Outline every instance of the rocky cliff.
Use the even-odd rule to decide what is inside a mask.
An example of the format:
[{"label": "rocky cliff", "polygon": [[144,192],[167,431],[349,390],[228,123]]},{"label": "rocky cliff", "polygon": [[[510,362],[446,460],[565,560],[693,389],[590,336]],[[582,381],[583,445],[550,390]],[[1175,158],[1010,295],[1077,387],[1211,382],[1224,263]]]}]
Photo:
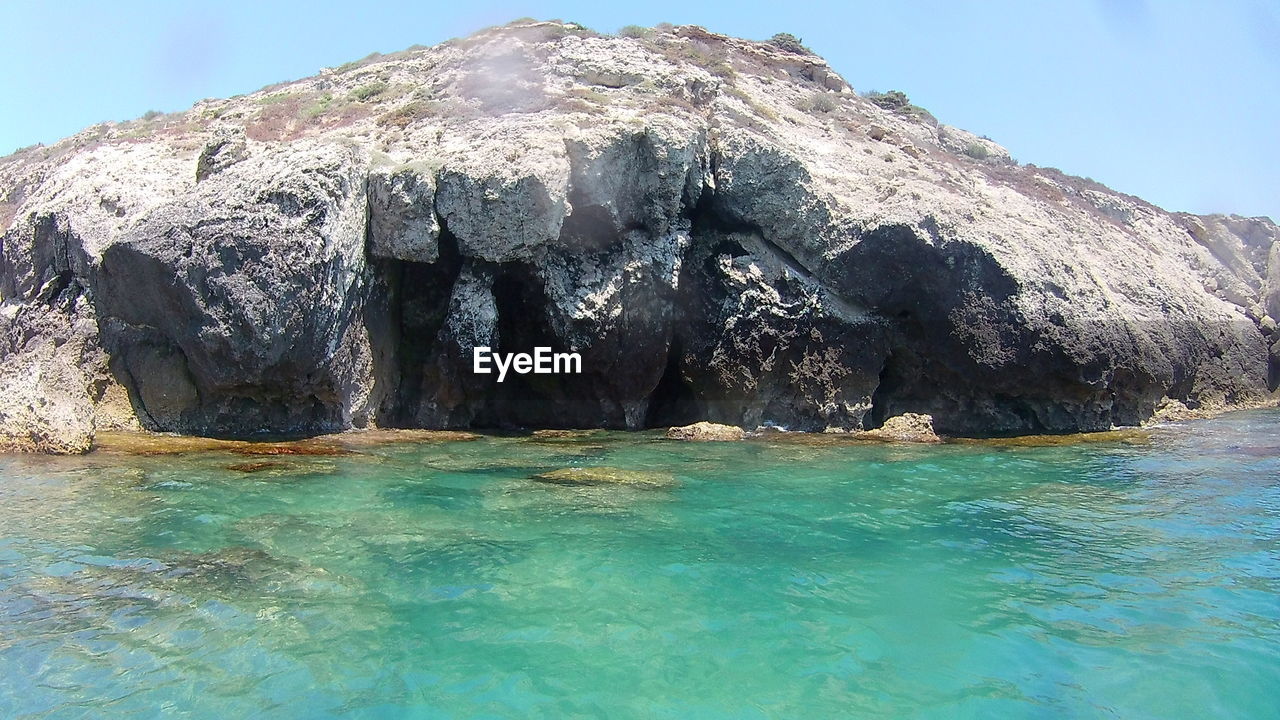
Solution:
[{"label": "rocky cliff", "polygon": [[[792,45],[743,41],[684,26],[603,37],[572,24],[519,22],[433,47],[375,57],[230,100],[205,100],[186,112],[94,127],[50,147],[29,149],[0,160],[0,363],[0,446],[61,452],[84,451],[97,429],[135,427],[217,436],[322,432],[354,427],[650,427],[709,420],[750,428],[772,424],[803,430],[872,428],[903,412],[930,414],[941,434],[1075,431],[1141,423],[1162,407],[1217,408],[1267,401],[1275,389],[1280,361],[1280,232],[1270,220],[1176,214],[1053,170],[1019,165],[996,143],[944,125],[899,97],[862,98],[820,59]],[[581,353],[582,375],[482,376],[470,372],[476,344],[514,353],[541,345]]]}]

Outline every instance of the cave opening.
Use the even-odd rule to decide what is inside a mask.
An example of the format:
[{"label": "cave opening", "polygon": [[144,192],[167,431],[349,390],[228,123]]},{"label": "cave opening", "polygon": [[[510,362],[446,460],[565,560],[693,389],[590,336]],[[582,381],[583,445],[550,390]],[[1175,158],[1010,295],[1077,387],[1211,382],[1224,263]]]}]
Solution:
[{"label": "cave opening", "polygon": [[555,346],[558,340],[550,325],[544,285],[530,266],[522,263],[507,263],[497,266],[492,291],[497,312],[498,330],[498,351],[509,353],[530,352],[537,346]]},{"label": "cave opening", "polygon": [[456,237],[442,224],[438,239],[439,254],[435,262],[429,263],[398,260],[385,260],[381,273],[387,284],[386,292],[390,323],[381,334],[390,336],[386,342],[396,382],[392,383],[392,390],[384,402],[384,423],[398,427],[413,427],[417,425],[418,409],[430,389],[426,387],[426,370],[436,353],[439,334],[447,319],[450,298],[463,264]]},{"label": "cave opening", "polygon": [[871,408],[868,414],[869,422],[863,422],[864,429],[868,430],[881,427],[884,423],[893,413],[895,408],[893,400],[895,395],[903,385],[904,380],[898,359],[898,354],[891,352],[886,358],[878,379],[878,383],[871,396]]},{"label": "cave opening", "polygon": [[615,228],[614,221],[607,209],[597,204],[589,204],[581,191],[570,191],[569,199],[572,210],[563,220],[558,245],[581,253],[596,253],[607,249],[617,244],[621,236]]},{"label": "cave opening", "polygon": [[[492,375],[483,408],[474,420],[474,426],[504,429],[527,427],[565,428],[588,424],[575,409],[575,391],[585,400],[592,400],[591,392],[581,389],[582,375],[526,374],[510,372],[500,384]],[[551,325],[544,283],[531,265],[518,262],[495,265],[492,290],[497,316],[497,341],[494,353],[533,353],[536,347],[549,347],[554,353],[567,351]]]},{"label": "cave opening", "polygon": [[650,395],[648,406],[643,425],[647,428],[655,428],[690,424],[701,419],[697,395],[684,377],[681,368],[683,353],[678,336],[671,341],[666,365],[657,385]]}]

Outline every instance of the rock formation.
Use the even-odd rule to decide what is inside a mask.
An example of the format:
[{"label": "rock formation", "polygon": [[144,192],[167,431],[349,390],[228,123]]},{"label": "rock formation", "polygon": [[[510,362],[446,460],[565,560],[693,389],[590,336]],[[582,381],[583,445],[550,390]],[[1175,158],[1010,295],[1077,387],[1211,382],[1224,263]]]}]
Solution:
[{"label": "rock formation", "polygon": [[[1015,164],[998,144],[938,123],[914,106],[860,97],[817,56],[684,26],[613,38],[561,23],[519,22],[433,47],[378,56],[235,99],[203,101],[184,113],[91,128],[54,145],[0,158],[0,447],[70,452],[86,449],[96,431],[133,427],[215,436],[325,432],[354,427],[657,427],[706,420],[743,427],[866,430],[905,413],[928,414],[939,434],[1066,432],[1138,424],[1174,400],[1192,411],[1267,401],[1280,378],[1280,232],[1270,220],[1176,214],[1053,170]],[[475,376],[469,363],[477,344],[512,353],[545,346],[582,355],[581,375]]]},{"label": "rock formation", "polygon": [[736,441],[744,439],[745,434],[742,428],[734,426],[702,421],[684,426],[676,426],[669,428],[666,433],[666,438],[675,440],[694,441]]},{"label": "rock formation", "polygon": [[907,413],[886,419],[880,427],[870,430],[862,431],[856,435],[861,439],[871,439],[901,442],[926,443],[939,443],[942,439],[934,432],[932,418],[926,415],[914,413]]},{"label": "rock formation", "polygon": [[607,467],[571,467],[535,474],[531,479],[538,482],[557,485],[586,487],[603,485],[610,486],[628,486],[647,489],[669,489],[678,485],[678,481],[671,474],[657,471],[631,470]]}]

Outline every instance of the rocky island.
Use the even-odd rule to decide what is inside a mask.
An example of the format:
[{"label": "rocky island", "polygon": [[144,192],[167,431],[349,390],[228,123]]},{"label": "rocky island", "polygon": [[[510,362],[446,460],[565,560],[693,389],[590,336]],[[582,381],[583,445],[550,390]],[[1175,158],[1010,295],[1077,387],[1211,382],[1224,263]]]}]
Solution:
[{"label": "rocky island", "polygon": [[[135,428],[222,437],[323,433],[355,428],[649,428],[709,421],[746,428],[869,430],[908,413],[930,416],[938,433],[961,435],[1071,432],[1134,425],[1159,417],[1270,402],[1280,379],[1280,231],[1270,219],[1177,214],[1055,170],[1019,164],[993,141],[940,123],[900,93],[859,95],[820,58],[786,36],[755,43],[688,26],[635,29],[609,37],[566,23],[519,21],[436,46],[370,58],[236,98],[202,101],[186,112],[97,125],[63,141],[0,158],[0,448],[67,453],[87,451],[96,432]],[[473,349],[520,354],[541,346],[581,355],[581,373],[496,376],[472,373]]]}]

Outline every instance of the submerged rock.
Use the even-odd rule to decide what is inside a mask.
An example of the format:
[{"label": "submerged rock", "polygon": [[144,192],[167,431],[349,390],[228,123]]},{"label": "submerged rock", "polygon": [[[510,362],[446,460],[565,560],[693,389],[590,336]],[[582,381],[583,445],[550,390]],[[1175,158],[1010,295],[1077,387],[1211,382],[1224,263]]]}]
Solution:
[{"label": "submerged rock", "polygon": [[483,435],[473,432],[454,430],[405,429],[366,429],[322,437],[327,441],[346,449],[356,449],[386,445],[407,444],[470,442],[482,439]]},{"label": "submerged rock", "polygon": [[530,442],[545,444],[574,444],[589,440],[598,439],[603,431],[597,430],[542,429],[532,432],[526,440]]},{"label": "submerged rock", "polygon": [[691,441],[735,441],[742,440],[745,436],[745,432],[738,427],[704,421],[689,425],[669,428],[665,434],[668,439]]},{"label": "submerged rock", "polygon": [[1152,435],[1149,430],[1141,428],[1125,428],[1116,430],[1052,435],[1026,435],[1014,437],[976,438],[959,438],[952,441],[966,445],[1015,448],[1028,447],[1066,447],[1078,445],[1120,443],[1134,445],[1145,445],[1151,441]]},{"label": "submerged rock", "polygon": [[662,489],[675,487],[678,483],[672,474],[662,472],[624,469],[609,467],[570,467],[542,473],[532,476],[535,481],[551,484],[573,486],[602,486],[613,485],[652,489]]},{"label": "submerged rock", "polygon": [[161,433],[115,431],[98,433],[94,447],[100,452],[142,455],[162,455],[222,451],[248,456],[332,456],[354,454],[365,449],[382,445],[460,442],[468,442],[480,439],[483,435],[462,431],[432,430],[367,430],[319,436],[292,441],[256,441],[232,440]]},{"label": "submerged rock", "polygon": [[248,462],[244,463],[237,463],[225,466],[227,470],[249,474],[250,473],[257,473],[266,471],[287,469],[288,465],[284,463],[272,462]]},{"label": "submerged rock", "polygon": [[254,476],[256,478],[268,477],[275,478],[301,478],[320,475],[328,475],[334,473],[338,467],[334,462],[321,459],[313,459],[299,458],[286,461],[257,461],[234,463],[224,466],[227,470]]},{"label": "submerged rock", "polygon": [[222,451],[244,456],[333,456],[351,454],[355,451],[341,445],[330,436],[319,437],[293,441],[244,441],[150,433],[111,432],[99,434],[96,446],[98,450],[113,453],[144,455],[163,455]]},{"label": "submerged rock", "polygon": [[185,436],[168,433],[128,432],[97,432],[94,443],[94,451],[110,454],[122,454],[147,456],[172,455],[227,450],[237,444],[233,441],[193,436]]},{"label": "submerged rock", "polygon": [[[238,98],[203,101],[184,114],[95,127],[51,146],[0,158],[0,448],[83,452],[97,433],[136,424],[153,431],[219,436],[323,434],[357,428],[662,428],[703,419],[732,426],[861,431],[910,413],[930,416],[937,432],[949,435],[1074,432],[1140,424],[1167,398],[1191,408],[1229,408],[1271,400],[1280,377],[1280,230],[1269,219],[1177,214],[1051,169],[1016,165],[998,145],[899,107],[878,105],[858,95],[819,58],[689,27],[658,29],[642,38],[598,36],[572,24],[520,22],[433,47],[394,53]],[[542,347],[581,355],[582,373],[497,376],[472,373],[472,348],[484,345],[506,354]]]},{"label": "submerged rock", "polygon": [[233,453],[246,456],[333,456],[351,454],[351,450],[337,446],[320,443],[304,442],[296,443],[238,443],[226,448]]},{"label": "submerged rock", "polygon": [[862,437],[863,433],[837,432],[804,432],[767,430],[752,436],[752,441],[773,445],[823,448],[878,444],[878,441]]}]

